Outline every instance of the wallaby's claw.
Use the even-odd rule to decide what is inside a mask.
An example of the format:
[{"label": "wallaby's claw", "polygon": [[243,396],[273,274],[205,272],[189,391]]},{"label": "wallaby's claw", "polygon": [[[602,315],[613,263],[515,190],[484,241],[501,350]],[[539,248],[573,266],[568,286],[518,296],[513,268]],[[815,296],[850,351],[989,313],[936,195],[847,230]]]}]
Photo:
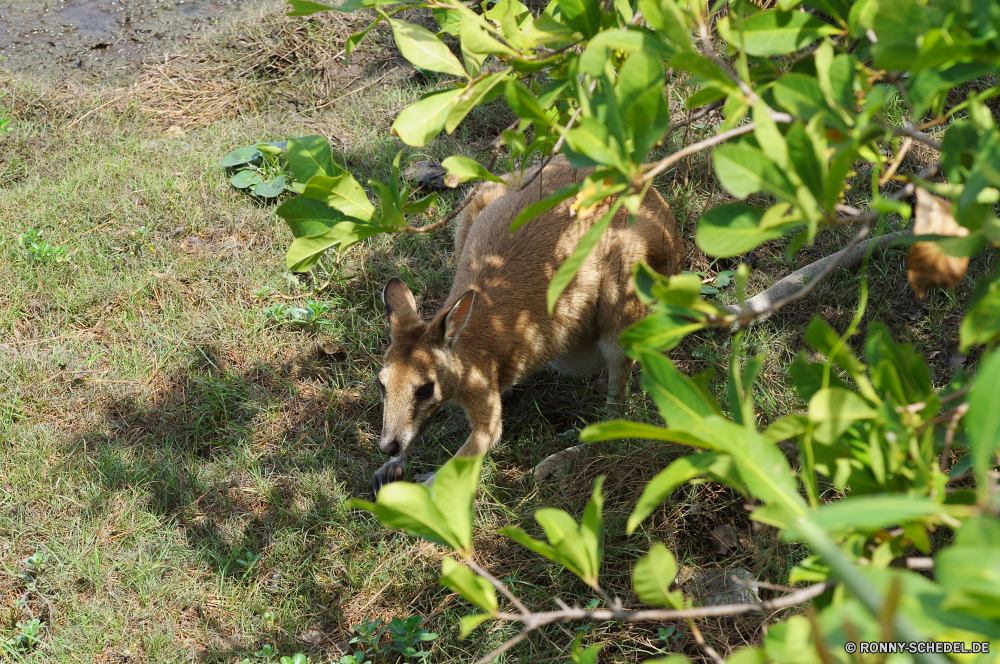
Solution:
[{"label": "wallaby's claw", "polygon": [[373,492],[376,496],[383,486],[392,482],[401,481],[404,477],[406,466],[406,460],[402,457],[393,457],[379,468],[373,476],[372,485]]},{"label": "wallaby's claw", "polygon": [[435,477],[436,473],[434,472],[428,473],[418,474],[414,476],[414,482],[420,482],[428,486],[431,486]]}]

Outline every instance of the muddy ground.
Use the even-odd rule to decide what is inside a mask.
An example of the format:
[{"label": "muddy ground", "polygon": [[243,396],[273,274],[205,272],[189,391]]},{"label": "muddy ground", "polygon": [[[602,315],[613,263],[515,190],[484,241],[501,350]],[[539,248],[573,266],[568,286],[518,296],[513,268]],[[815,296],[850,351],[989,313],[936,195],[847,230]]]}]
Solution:
[{"label": "muddy ground", "polygon": [[241,12],[265,3],[261,0],[0,0],[0,59],[0,67],[18,71],[31,71],[58,77],[78,72],[89,78],[103,78],[134,71],[143,59],[163,57],[173,49],[183,48],[212,28],[239,16]]}]

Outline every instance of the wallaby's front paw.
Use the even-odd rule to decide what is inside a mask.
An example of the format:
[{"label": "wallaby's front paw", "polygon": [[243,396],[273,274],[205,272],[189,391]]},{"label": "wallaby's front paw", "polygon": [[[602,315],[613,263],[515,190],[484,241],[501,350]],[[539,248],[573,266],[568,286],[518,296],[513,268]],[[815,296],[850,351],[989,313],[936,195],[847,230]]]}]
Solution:
[{"label": "wallaby's front paw", "polygon": [[398,457],[393,457],[385,463],[375,472],[372,482],[373,493],[377,496],[382,487],[389,483],[403,480],[406,468],[406,459],[400,456]]}]

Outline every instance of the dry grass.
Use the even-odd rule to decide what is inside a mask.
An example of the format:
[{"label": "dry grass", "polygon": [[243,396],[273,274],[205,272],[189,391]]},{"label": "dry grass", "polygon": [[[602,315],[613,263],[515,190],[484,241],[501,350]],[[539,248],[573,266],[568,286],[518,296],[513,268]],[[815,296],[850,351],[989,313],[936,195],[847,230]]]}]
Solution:
[{"label": "dry grass", "polygon": [[[379,617],[423,615],[427,627],[441,633],[429,662],[471,661],[513,634],[513,627],[484,628],[467,642],[455,639],[455,623],[468,607],[436,582],[442,552],[343,508],[346,497],[367,496],[371,473],[383,460],[373,445],[382,417],[373,378],[386,340],[377,293],[389,277],[403,274],[420,289],[422,310],[429,311],[447,294],[454,265],[449,234],[375,239],[351,250],[322,299],[335,309],[320,328],[275,325],[261,287],[292,295],[308,292],[308,280],[293,286],[281,275],[288,235],[269,207],[232,190],[216,165],[219,156],[242,144],[319,132],[331,138],[337,157],[362,180],[386,177],[398,143],[387,137],[390,120],[429,82],[400,61],[384,30],[376,30],[347,66],[338,57],[355,18],[285,19],[276,12],[260,14],[183,54],[146,64],[134,83],[118,88],[1,79],[16,125],[0,155],[0,466],[0,641],[33,613],[45,622],[42,646],[25,661],[238,662],[266,643],[322,661],[338,661],[355,625]],[[663,541],[690,570],[743,568],[759,579],[781,584],[805,552],[750,524],[742,496],[713,483],[683,486],[629,538],[623,525],[646,481],[684,449],[632,441],[595,445],[569,476],[540,486],[524,478],[536,462],[572,443],[573,431],[614,415],[656,423],[659,418],[634,381],[630,401],[613,413],[603,404],[604,378],[574,379],[543,371],[505,398],[504,440],[485,463],[476,545],[483,563],[535,607],[551,606],[551,595],[584,605],[593,597],[582,584],[497,533],[510,523],[538,532],[530,515],[543,505],[581,512],[597,475],[606,475],[606,586],[631,604],[630,567],[653,541]],[[964,301],[995,256],[979,257],[959,289],[917,300],[906,286],[901,250],[893,248],[869,266],[870,299],[865,320],[879,320],[930,357],[939,385],[964,361],[952,350]],[[749,350],[768,355],[757,394],[761,424],[801,407],[783,372],[815,312],[842,330],[857,306],[858,273],[835,276],[812,297],[771,318],[746,337]],[[673,209],[690,247],[691,268],[712,275],[733,265],[709,260],[692,243],[695,221],[706,207],[726,200],[702,155],[680,164],[656,183]],[[635,662],[670,651],[704,659],[685,626],[678,624],[665,643],[649,626],[589,625],[587,644],[606,643],[602,661]],[[850,230],[823,233],[815,245],[786,262],[782,242],[757,249],[752,291],[843,245]],[[480,154],[508,117],[493,106],[476,112],[459,132],[410,157]],[[730,336],[708,331],[687,340],[672,356],[686,373],[717,372],[711,384],[722,396]],[[468,432],[463,415],[451,410],[432,427],[410,471],[431,471],[453,454]],[[722,653],[760,640],[767,621],[749,617],[701,622],[705,637]],[[525,641],[506,661],[544,662],[562,658],[573,627],[556,625]],[[68,252],[64,262],[32,263],[16,246],[16,236],[34,227]],[[38,551],[49,561],[24,607],[13,602],[29,589],[25,559]],[[711,533],[722,525],[735,530],[737,545],[720,554]],[[914,171],[930,156],[913,150],[900,168]],[[144,244],[135,238],[141,226],[151,234]],[[187,135],[163,131],[178,124]]]}]

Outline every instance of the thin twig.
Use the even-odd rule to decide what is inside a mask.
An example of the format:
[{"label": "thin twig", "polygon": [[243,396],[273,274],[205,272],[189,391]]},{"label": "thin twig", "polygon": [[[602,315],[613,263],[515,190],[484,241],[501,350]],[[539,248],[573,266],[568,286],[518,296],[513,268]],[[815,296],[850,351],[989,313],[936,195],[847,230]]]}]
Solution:
[{"label": "thin twig", "polygon": [[920,142],[933,148],[940,151],[942,147],[941,143],[924,133],[915,128],[907,123],[904,127],[893,129],[894,136],[904,136]]},{"label": "thin twig", "polygon": [[398,67],[394,67],[381,77],[380,78],[352,91],[346,93],[324,103],[291,115],[292,118],[297,117],[306,113],[324,108],[338,101],[374,85],[382,81],[392,73],[398,69]]},{"label": "thin twig", "polygon": [[516,636],[506,641],[498,647],[476,662],[476,664],[488,664],[505,652],[523,640],[529,635],[533,628],[526,628]]},{"label": "thin twig", "polygon": [[506,586],[478,564],[471,557],[465,561],[475,573],[485,579],[506,597],[508,598],[521,614],[528,615],[531,613],[527,608]]},{"label": "thin twig", "polygon": [[582,108],[578,108],[571,117],[567,124],[565,132],[560,136],[549,155],[527,181],[523,182],[515,191],[522,191],[527,187],[538,177],[551,161],[558,153],[565,139],[566,134],[572,127],[582,110]]},{"label": "thin twig", "polygon": [[767,613],[802,604],[811,600],[835,586],[837,582],[829,581],[802,589],[788,595],[757,603],[747,604],[735,604],[708,606],[688,609],[657,609],[634,611],[599,609],[591,610],[576,608],[564,609],[557,611],[531,613],[526,616],[502,612],[497,615],[499,619],[510,622],[521,622],[534,629],[548,624],[573,620],[630,622],[641,622],[679,620],[698,618],[741,615],[751,613]]},{"label": "thin twig", "polygon": [[698,627],[693,620],[689,620],[688,622],[691,632],[697,643],[708,656],[712,659],[715,664],[725,664],[725,661],[715,649],[706,642]]},{"label": "thin twig", "polygon": [[951,416],[945,434],[945,444],[941,454],[939,462],[941,471],[946,473],[947,464],[951,449],[953,444],[958,422],[969,410],[969,406],[968,402],[964,402],[951,411]]},{"label": "thin twig", "polygon": [[880,187],[884,187],[892,178],[901,164],[903,159],[913,144],[914,139],[908,136],[904,140],[898,152],[893,159],[883,176],[879,178],[878,183]]},{"label": "thin twig", "polygon": [[675,163],[691,155],[735,137],[752,132],[756,126],[751,122],[690,145],[675,152],[661,160],[652,164],[642,165],[651,167],[644,173],[643,178],[647,180],[654,178]]},{"label": "thin twig", "polygon": [[709,115],[723,105],[723,100],[718,100],[690,114],[686,119],[671,125],[664,134],[664,138],[678,129],[688,126]]}]

